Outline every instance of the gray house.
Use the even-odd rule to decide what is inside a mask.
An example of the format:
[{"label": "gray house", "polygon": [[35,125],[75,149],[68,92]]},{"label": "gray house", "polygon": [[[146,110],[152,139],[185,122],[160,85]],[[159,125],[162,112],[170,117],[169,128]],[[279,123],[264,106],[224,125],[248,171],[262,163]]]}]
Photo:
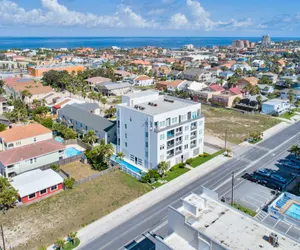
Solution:
[{"label": "gray house", "polygon": [[103,139],[104,139],[106,143],[115,143],[117,139],[116,132],[116,123],[93,113],[88,109],[82,106],[87,104],[75,104],[77,105],[71,104],[73,105],[67,105],[58,111],[58,120],[61,122],[77,131],[83,137],[89,130],[93,130],[96,134],[99,139],[96,143]]},{"label": "gray house", "polygon": [[181,78],[186,80],[195,81],[209,81],[211,78],[211,72],[205,70],[200,68],[192,68],[184,71],[183,72],[180,77]]},{"label": "gray house", "polygon": [[131,90],[132,86],[130,83],[126,82],[117,83],[113,82],[110,82],[103,84],[100,86],[98,84],[98,90],[102,95],[109,96],[119,96],[127,94],[130,90]]}]

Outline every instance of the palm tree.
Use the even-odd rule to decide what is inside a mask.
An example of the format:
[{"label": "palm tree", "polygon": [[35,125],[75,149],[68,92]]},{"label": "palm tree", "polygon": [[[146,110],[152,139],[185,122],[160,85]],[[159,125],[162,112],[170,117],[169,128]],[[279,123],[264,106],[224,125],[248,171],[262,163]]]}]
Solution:
[{"label": "palm tree", "polygon": [[63,239],[57,239],[55,243],[56,247],[60,250],[62,250],[65,244],[65,240]]},{"label": "palm tree", "polygon": [[90,130],[84,135],[83,140],[83,142],[87,143],[91,145],[93,145],[97,139],[98,138],[94,130]]},{"label": "palm tree", "polygon": [[261,109],[262,101],[262,97],[260,95],[256,97],[256,100],[258,104],[259,108],[259,111]]},{"label": "palm tree", "polygon": [[164,175],[164,173],[168,170],[169,166],[169,164],[165,161],[163,161],[158,164],[158,168],[160,171],[162,175],[163,177]]},{"label": "palm tree", "polygon": [[21,92],[22,100],[26,102],[25,99],[28,97],[29,100],[32,96],[32,93],[28,90],[24,90]]},{"label": "palm tree", "polygon": [[116,158],[120,160],[121,161],[124,159],[125,155],[123,152],[119,152],[116,154]]},{"label": "palm tree", "polygon": [[70,232],[69,235],[70,240],[71,240],[73,245],[77,244],[76,243],[76,240],[77,232]]},{"label": "palm tree", "polygon": [[289,151],[291,153],[296,157],[298,157],[300,154],[300,147],[298,145],[295,145],[291,146],[291,147]]}]

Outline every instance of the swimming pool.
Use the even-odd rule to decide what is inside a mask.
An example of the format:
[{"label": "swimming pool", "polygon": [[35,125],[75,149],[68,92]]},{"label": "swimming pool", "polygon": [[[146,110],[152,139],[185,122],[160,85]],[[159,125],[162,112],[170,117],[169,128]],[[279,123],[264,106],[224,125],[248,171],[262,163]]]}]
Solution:
[{"label": "swimming pool", "polygon": [[300,221],[300,205],[293,203],[288,209],[285,213],[286,214],[291,217],[299,221]]},{"label": "swimming pool", "polygon": [[136,167],[129,163],[124,160],[121,161],[120,159],[117,159],[115,155],[114,155],[110,158],[114,161],[125,167],[130,170],[136,173],[137,174],[141,174],[139,173],[144,172],[142,170]]},{"label": "swimming pool", "polygon": [[73,147],[69,147],[65,149],[65,154],[67,158],[81,154],[82,152]]},{"label": "swimming pool", "polygon": [[60,143],[63,143],[64,141],[65,140],[61,137],[55,137],[55,140]]}]

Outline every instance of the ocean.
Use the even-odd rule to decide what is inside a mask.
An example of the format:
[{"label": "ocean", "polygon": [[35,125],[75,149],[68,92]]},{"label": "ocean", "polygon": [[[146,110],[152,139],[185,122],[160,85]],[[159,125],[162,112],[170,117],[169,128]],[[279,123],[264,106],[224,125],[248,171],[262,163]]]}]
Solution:
[{"label": "ocean", "polygon": [[[261,37],[0,37],[0,50],[16,48],[24,49],[45,48],[72,48],[83,47],[102,48],[114,46],[125,48],[136,48],[146,46],[153,46],[174,49],[182,47],[185,44],[192,44],[197,47],[206,46],[223,45],[231,45],[233,40],[241,39],[256,42],[261,40]],[[277,37],[272,39],[272,41],[300,40],[300,38],[295,38],[283,37],[281,38]]]}]

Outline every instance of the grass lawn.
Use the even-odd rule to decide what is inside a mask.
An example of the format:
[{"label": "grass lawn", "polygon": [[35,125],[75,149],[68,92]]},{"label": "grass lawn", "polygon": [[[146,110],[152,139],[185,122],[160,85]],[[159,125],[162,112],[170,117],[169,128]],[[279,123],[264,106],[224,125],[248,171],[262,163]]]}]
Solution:
[{"label": "grass lawn", "polygon": [[69,173],[75,180],[79,180],[87,177],[99,172],[100,171],[93,170],[89,164],[84,164],[79,161],[75,161],[77,162],[73,162],[60,167],[63,170],[67,173]]},{"label": "grass lawn", "polygon": [[213,154],[209,154],[205,153],[203,155],[199,155],[198,157],[193,158],[190,164],[190,166],[194,167],[194,168],[199,166],[204,163],[219,155],[224,153],[225,151],[226,150],[221,150]]},{"label": "grass lawn", "polygon": [[79,247],[80,241],[77,237],[75,240],[76,241],[74,246],[71,241],[68,242],[64,245],[63,250],[71,250],[77,247],[78,245]]},{"label": "grass lawn", "polygon": [[259,140],[254,140],[248,142],[251,144],[255,144],[263,140],[264,139],[257,139]]},{"label": "grass lawn", "polygon": [[290,118],[296,115],[294,112],[287,112],[279,116],[282,118],[289,119],[292,119]]},{"label": "grass lawn", "polygon": [[253,217],[256,215],[256,212],[248,208],[236,203],[234,203],[233,206],[235,208]]},{"label": "grass lawn", "polygon": [[255,131],[262,132],[268,129],[281,122],[281,121],[275,118],[268,116],[257,114],[243,114],[239,112],[223,108],[216,108],[205,105],[202,105],[202,111],[205,118],[205,127],[206,133],[216,136],[224,140],[225,138],[225,130],[228,130],[227,137],[229,142],[236,144],[243,142],[245,138],[248,138],[250,133]]},{"label": "grass lawn", "polygon": [[[159,180],[164,180],[168,182],[187,172],[191,169],[185,168],[179,168],[179,166],[178,165],[174,165],[170,170],[166,172],[163,178],[159,178]],[[155,182],[155,183],[151,185],[156,188],[164,184],[165,183]]]},{"label": "grass lawn", "polygon": [[62,238],[72,231],[76,231],[90,223],[102,217],[151,190],[150,186],[139,182],[135,179],[119,170],[116,170],[92,181],[87,182],[75,187],[74,189],[61,192],[53,196],[39,202],[26,206],[9,210],[5,215],[0,214],[0,219],[3,224],[7,245],[12,246],[13,249],[36,249],[42,245],[49,245],[55,242],[56,238]]}]

